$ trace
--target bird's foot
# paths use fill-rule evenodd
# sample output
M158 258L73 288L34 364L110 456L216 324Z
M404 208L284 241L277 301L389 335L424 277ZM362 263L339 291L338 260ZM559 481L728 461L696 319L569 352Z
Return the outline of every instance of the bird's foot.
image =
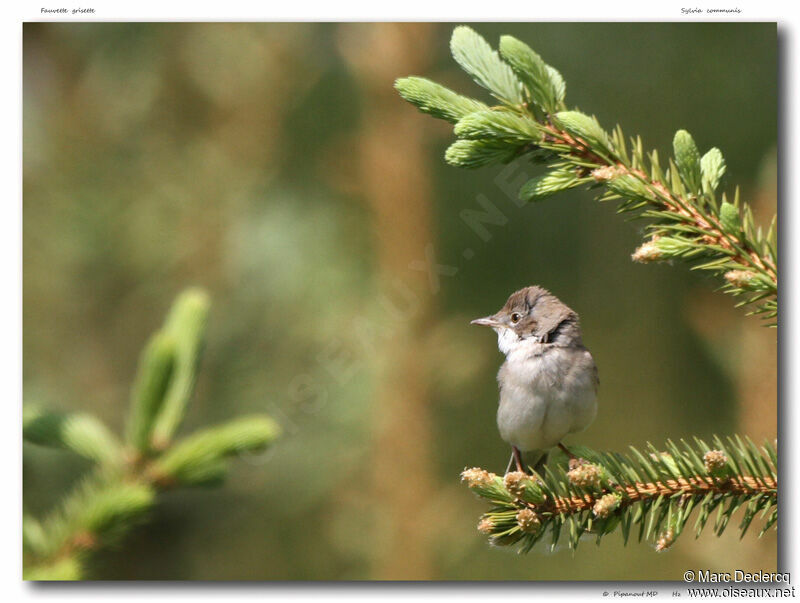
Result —
M528 473L523 464L522 460L522 456L520 450L516 446L512 446L512 453L514 462L518 471L524 473Z

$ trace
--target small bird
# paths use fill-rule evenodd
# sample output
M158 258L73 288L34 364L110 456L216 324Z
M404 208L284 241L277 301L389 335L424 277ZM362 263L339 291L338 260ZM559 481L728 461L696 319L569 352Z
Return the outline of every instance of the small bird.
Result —
M512 294L500 311L490 316L473 320L471 324L490 326L498 335L498 348L507 356L497 375L500 393L497 422L501 438L512 446L512 455L507 471L515 464L518 471L524 472L523 453L538 473L541 469L549 450L557 445L571 458L575 458L561 442L566 435L584 430L594 421L597 410L598 371L591 354L583 345L578 315L547 290L537 286L530 286Z

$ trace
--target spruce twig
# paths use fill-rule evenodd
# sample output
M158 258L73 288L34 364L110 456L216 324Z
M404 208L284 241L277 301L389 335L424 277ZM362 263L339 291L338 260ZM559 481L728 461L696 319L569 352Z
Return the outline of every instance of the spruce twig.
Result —
M740 199L738 187L732 199L725 193L716 192L726 168L722 153L714 147L702 156L690 134L680 129L673 138L673 157L663 169L656 151L645 153L640 137L627 140L619 126L607 133L595 118L575 110L567 110L564 100L566 87L562 76L524 43L510 36L501 36L498 54L470 27L456 27L450 44L455 59L479 85L488 90L501 103L493 106L460 95L422 77L399 78L395 85L401 96L429 115L454 123L455 142L446 150L445 161L457 167L474 168L521 158L546 167L547 172L522 185L520 198L538 202L556 193L581 186L602 190L597 199L617 202L619 212L634 212L649 220L647 240L631 255L635 261L648 262L677 259L692 263L692 269L706 270L720 277L720 288L751 307L751 312L770 320L777 318L777 235L775 218L767 230L755 226L751 207Z
M568 468L560 465L548 465L543 475L513 472L501 477L478 468L466 469L461 476L473 492L493 505L481 518L477 528L495 545L517 545L525 553L549 533L551 549L565 539L570 549L576 549L583 535L592 535L599 543L604 535L620 530L626 544L634 527L638 527L638 540L649 539L659 552L673 545L691 518L695 517L694 529L696 538L703 531L713 511L719 510L713 530L717 536L724 532L732 515L740 508L746 508L738 530L744 535L757 515L764 519L761 534L777 523L777 472L775 448L767 442L761 450L737 436L725 440L714 438L714 450L698 439L694 444L667 442L667 452L659 452L651 444L647 455L632 447L630 455L602 453L579 447L572 448L581 458L571 460Z
M236 454L262 449L272 443L279 434L277 423L265 416L242 417L221 426L203 429L172 445L172 440L193 391L208 307L207 295L192 289L178 298L164 328L153 336L143 352L133 390L124 444L99 420L85 413L70 415L50 413L26 404L23 413L23 435L26 442L66 449L92 460L97 464L64 499L60 505L41 522L30 516L23 517L24 578L30 580L77 580L83 578L88 555L115 543L153 510L159 491L177 486L207 486L220 484L227 474L229 458Z

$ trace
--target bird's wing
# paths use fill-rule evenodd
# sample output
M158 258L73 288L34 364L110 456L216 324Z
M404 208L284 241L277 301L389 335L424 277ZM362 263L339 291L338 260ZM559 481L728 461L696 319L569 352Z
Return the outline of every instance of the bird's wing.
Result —
M592 378L594 385L595 392L596 394L600 383L598 369L596 364L590 352L586 349L585 353L589 362L591 363L592 369Z

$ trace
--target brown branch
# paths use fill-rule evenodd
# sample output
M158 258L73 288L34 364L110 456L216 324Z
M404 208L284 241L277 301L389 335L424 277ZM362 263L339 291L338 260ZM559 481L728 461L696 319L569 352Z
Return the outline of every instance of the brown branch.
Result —
M622 496L621 505L627 505L661 496L670 496L681 493L691 496L704 496L711 492L722 494L749 494L753 492L768 493L777 497L777 481L769 477L734 477L724 480L716 480L707 477L695 476L690 478L672 479L654 482L641 482L604 491L597 494L587 494L582 497L560 497L548 499L542 504L526 503L526 505L540 513L571 514L591 509L603 495L617 493Z
M705 235L707 243L717 245L730 252L733 259L743 265L748 265L766 274L777 285L777 270L775 266L762 260L757 252L747 248L746 244L735 237L724 232L718 220L712 217L706 218L690 203L685 203L675 197L662 182L650 179L642 170L629 168L621 162L611 162L593 152L586 142L551 124L545 126L544 142L566 145L573 150L573 155L588 161L612 168L619 174L625 174L636 178L645 184L657 198L662 198L661 205L666 209L683 216L689 222L710 233Z

